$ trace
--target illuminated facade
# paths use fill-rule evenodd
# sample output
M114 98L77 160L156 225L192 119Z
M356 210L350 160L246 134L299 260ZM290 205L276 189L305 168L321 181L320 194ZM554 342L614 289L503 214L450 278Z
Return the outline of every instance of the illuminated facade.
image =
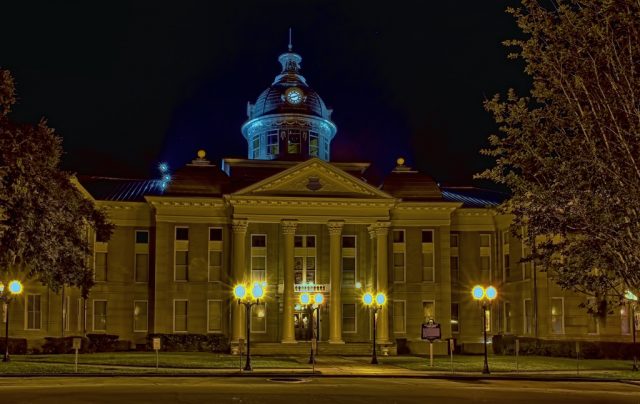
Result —
M96 240L94 257L96 285L85 302L74 289L55 294L36 284L26 286L23 298L12 304L11 329L14 336L27 337L33 346L40 344L45 336L110 333L133 345L144 343L149 333L224 334L233 342L245 337L243 310L232 298L232 286L238 282L266 282L267 297L250 311L252 340L257 342L254 352L307 352L310 335L310 316L297 305L299 293L305 289L323 292L326 303L319 309L321 352L368 353L371 336L371 316L360 300L364 291L385 291L389 304L379 315L377 339L391 350L405 342L412 352L424 352L427 346L420 338L421 324L431 319L442 325L442 339L453 338L469 352L480 348L482 325L480 309L470 294L474 284L495 285L500 293L487 317L489 332L557 339L630 340L631 320L626 307L602 323L588 317L579 306L583 298L561 290L540 271L534 272L531 264L518 262L527 249L507 231L510 219L496 214L494 208L503 196L479 189L440 187L430 176L411 169L402 159L380 184L369 184L364 178L369 162L330 162L330 144L337 130L321 97L309 87L300 72L301 57L290 50L279 57L283 70L248 109L248 119L241 128L248 145L248 158L226 158L219 167L207 160L204 153L174 173L165 190L161 181L102 178L80 178L79 186L105 210L117 228L107 244ZM439 342L435 352L445 353L447 344Z

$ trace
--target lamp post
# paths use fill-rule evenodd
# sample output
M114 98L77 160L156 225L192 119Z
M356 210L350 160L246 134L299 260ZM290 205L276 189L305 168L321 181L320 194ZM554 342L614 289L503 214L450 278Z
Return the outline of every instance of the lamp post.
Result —
M638 298L635 294L630 291L627 291L624 298L630 302L631 312L632 340L633 358L633 362L632 371L638 371L639 369L637 359L636 333L635 309L638 302Z
M324 301L324 295L321 293L315 293L312 300L311 294L305 292L300 295L300 304L306 308L310 312L311 316L310 323L311 324L312 338L315 338L316 344L316 351L319 341L319 310ZM310 350L309 364L315 363L314 351L312 343ZM316 321L317 323L314 331L314 323L313 319L314 311L316 314ZM317 351L315 354L317 357Z
M10 362L9 349L9 304L13 299L16 296L22 293L23 289L23 286L20 281L16 280L11 280L8 285L8 292L5 288L4 284L0 281L0 300L2 300L6 306L5 331L5 351L3 359L3 362Z
M491 306L492 301L497 297L497 291L495 287L491 286L485 287L478 285L473 287L472 292L473 298L481 304L483 315L483 328L484 350L484 363L482 373L485 374L490 374L488 363L487 342L487 323L486 314L487 308Z
M384 293L377 293L375 296L371 293L368 292L364 294L362 299L365 306L369 308L372 312L373 318L373 340L372 355L371 364L378 364L376 348L376 334L377 316L377 312L383 309L383 308L386 303L386 297Z
M237 300L238 304L241 304L245 306L246 327L247 349L247 355L244 370L247 371L252 371L250 351L250 310L252 306L260 304L260 299L264 297L265 291L265 287L262 283L256 282L252 285L251 290L247 290L247 286L243 284L239 284L234 287L234 295Z

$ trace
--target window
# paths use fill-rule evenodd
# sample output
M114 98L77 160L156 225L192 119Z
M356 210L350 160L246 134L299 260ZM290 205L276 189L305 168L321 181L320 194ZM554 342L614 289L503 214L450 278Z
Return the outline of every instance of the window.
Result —
M309 155L312 156L318 156L319 148L319 142L318 133L310 130L309 135Z
M393 253L394 277L394 282L402 283L405 282L405 255L404 251L399 253Z
M510 267L510 255L509 246L510 240L509 231L502 231L502 238L503 268L503 281L507 282L510 278L511 274Z
M189 278L189 227L175 227L175 236L174 249L175 253L174 264L174 281L181 282L186 282Z
M189 228L187 227L176 227L175 232L175 240L178 241L189 241Z
M188 300L174 300L174 332L187 332L188 328Z
M287 150L289 154L299 154L300 152L300 131L298 130L290 130L288 136L288 146Z
M626 304L622 306L621 305L620 313L621 329L621 333L622 335L626 335L630 334L631 330L630 325L629 306L630 305Z
M38 294L27 294L27 313L26 330L37 330L41 329L41 296Z
M252 244L250 245L253 247L266 247L266 235L252 235L251 240Z
M450 261L451 281L456 283L459 279L459 234L455 233L450 233Z
M208 253L208 282L216 282L221 280L223 261L223 232L222 228L216 227L210 227L209 230Z
M65 332L70 330L71 305L71 296L67 295L66 294L63 306L63 314L62 312L63 318L64 328Z
M257 158L259 157L260 145L260 135L258 134L252 138L252 149L251 154L252 158Z
M393 303L393 333L406 333L406 302L401 300L395 300Z
M321 138L322 150L322 156L325 160L329 160L330 153L329 146L329 141L325 138Z
M294 240L295 253L294 262L294 278L295 284L314 283L316 282L316 251L315 246L316 244L314 235L295 235Z
M504 313L504 332L508 334L512 333L512 308L510 302L505 302L503 303Z
M107 252L95 252L95 259L94 280L97 282L107 282Z
M560 297L561 298L551 298L551 332L554 334L564 334L564 298Z
M491 234L480 234L480 248L479 250L480 260L481 280L484 282L489 282L491 279Z
M266 333L266 305L263 303L262 303L251 306L251 322L250 327L252 333Z
M433 301L423 301L422 303L423 315L423 323L428 323L430 319L435 321L435 302Z
M220 228L209 228L209 241L222 241L222 229Z
M399 229L392 231L393 251L393 256L392 254L393 262L393 281L397 283L404 283L406 276L406 263L405 265L406 257L405 230Z
M524 334L530 335L533 334L533 308L531 299L523 299L524 313Z
M599 334L599 319L597 315L592 314L588 313L587 316L587 333L592 335L596 335ZM593 299L589 299L589 304L593 306L594 304L595 306L595 300Z
M148 244L149 242L149 232L145 230L143 231L138 229L135 233L136 244Z
M146 332L148 329L148 301L134 301L134 332Z
M348 286L355 287L355 281L356 261L355 257L342 257L342 286Z
M107 300L93 300L93 331L107 331Z
M355 248L356 246L356 236L354 235L344 235L346 236L342 236L342 248Z
M422 230L422 278L423 282L435 282L435 268L434 245L434 239L433 230Z
M346 287L355 287L356 279L356 272L357 250L356 248L357 240L355 235L346 235L342 237L342 285Z
M207 317L208 315L207 330L208 332L212 333L222 332L222 317L223 319L222 310L222 300L208 300L208 310Z
M451 332L454 333L459 333L460 331L459 316L459 304L457 303L451 303Z
M134 267L135 275L135 282L144 283L148 282L149 270L149 255L141 253L136 253L135 258L135 269Z
M352 303L346 303L342 305L342 333L356 333L356 304Z
M176 251L175 256L175 271L174 276L175 274L174 281L180 281L184 282L188 281L188 270L189 264L188 266L189 255L188 251Z
M271 155L271 157L273 157L279 154L279 145L278 130L271 130L267 132L267 154Z

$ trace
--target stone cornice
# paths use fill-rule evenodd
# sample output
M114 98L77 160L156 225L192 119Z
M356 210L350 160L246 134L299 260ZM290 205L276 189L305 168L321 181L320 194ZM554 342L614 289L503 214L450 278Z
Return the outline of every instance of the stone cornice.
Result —
M381 208L379 207L392 208L395 206L395 200L383 200L352 198L316 198L294 197L269 197L265 196L257 197L241 197L233 196L228 199L229 204L233 206L289 206L312 207L366 207Z

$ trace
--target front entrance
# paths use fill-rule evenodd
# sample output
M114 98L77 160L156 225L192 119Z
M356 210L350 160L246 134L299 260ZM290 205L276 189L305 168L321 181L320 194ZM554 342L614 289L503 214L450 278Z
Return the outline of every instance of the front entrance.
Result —
M301 341L307 341L311 340L313 336L312 331L312 324L313 318L310 311L305 310L301 310L294 313L294 320L295 336L296 340Z

